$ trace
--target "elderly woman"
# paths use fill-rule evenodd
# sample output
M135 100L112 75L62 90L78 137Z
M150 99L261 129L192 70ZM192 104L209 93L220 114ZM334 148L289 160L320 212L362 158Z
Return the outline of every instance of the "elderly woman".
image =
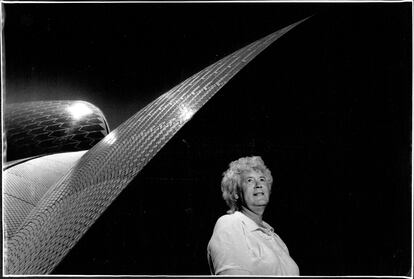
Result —
M231 163L229 168L223 175L221 186L223 197L230 209L227 215L220 217L216 223L213 234L208 245L208 257L211 274L222 275L299 275L299 268L290 256L286 245L274 231L272 227L261 219L269 200L273 179L269 170L259 156L241 158Z

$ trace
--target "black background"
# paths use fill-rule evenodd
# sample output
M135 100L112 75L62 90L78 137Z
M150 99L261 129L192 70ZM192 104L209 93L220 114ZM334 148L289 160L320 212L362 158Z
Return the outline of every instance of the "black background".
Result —
M206 247L216 220L227 211L220 190L221 175L231 161L246 155L261 155L274 177L272 200L265 213L265 220L272 225L288 246L303 275L407 275L411 266L411 76L411 2L396 3L342 4L303 3L289 4L272 3L248 4L5 4L5 20L4 39L6 68L6 104L32 100L79 99L91 102L101 108L113 129L153 99L211 63L255 40L307 16L313 16L278 40L237 75L183 127L143 170L97 221L55 270L55 274L209 274L206 256Z

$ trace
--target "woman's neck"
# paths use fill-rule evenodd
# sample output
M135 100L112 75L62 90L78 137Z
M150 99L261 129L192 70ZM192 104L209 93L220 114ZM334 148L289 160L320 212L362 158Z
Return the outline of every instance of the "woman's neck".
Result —
M264 207L258 207L257 209L253 210L246 207L242 206L240 211L255 222L257 224L260 226L262 225L262 218L264 211Z

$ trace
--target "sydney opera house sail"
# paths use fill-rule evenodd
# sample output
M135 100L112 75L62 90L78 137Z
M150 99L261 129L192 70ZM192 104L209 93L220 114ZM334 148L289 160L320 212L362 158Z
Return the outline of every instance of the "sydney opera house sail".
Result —
M42 185L42 193L29 201L31 206L22 208L25 202L9 204L6 208L5 219L13 227L7 228L5 263L6 274L49 274L76 244L97 219L129 183L194 114L205 104L236 74L261 52L279 38L303 21L302 20L277 31L242 48L200 71L160 96L111 132L85 153L72 153L71 165L63 165L55 178ZM13 168L19 167L26 176L19 183L25 185L24 179L30 179L29 173L24 170L25 166L33 168L33 164L46 164L43 160L23 162L6 170L6 188L13 192L13 187L21 187L12 179ZM103 120L98 128L105 132L107 128ZM65 160L61 158L53 158L57 160ZM22 195L22 199L28 196Z

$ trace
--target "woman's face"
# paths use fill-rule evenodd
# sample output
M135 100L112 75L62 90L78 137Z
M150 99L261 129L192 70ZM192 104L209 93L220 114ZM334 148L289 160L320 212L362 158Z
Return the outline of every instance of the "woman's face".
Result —
M241 196L242 194L241 200L243 205L251 209L258 206L265 206L268 204L270 196L269 182L261 171L250 170L248 171L244 171L241 175Z

